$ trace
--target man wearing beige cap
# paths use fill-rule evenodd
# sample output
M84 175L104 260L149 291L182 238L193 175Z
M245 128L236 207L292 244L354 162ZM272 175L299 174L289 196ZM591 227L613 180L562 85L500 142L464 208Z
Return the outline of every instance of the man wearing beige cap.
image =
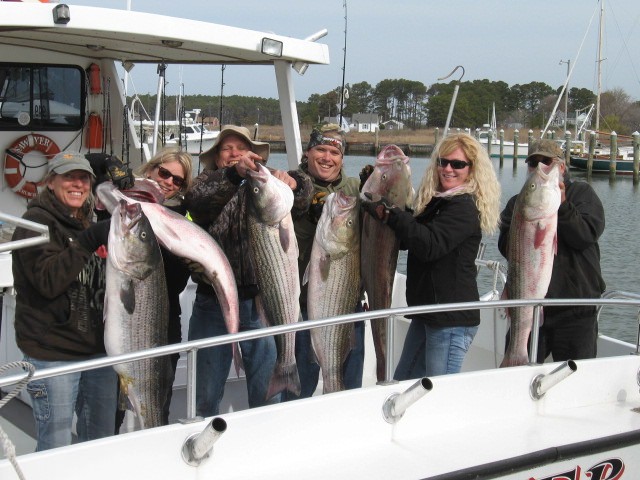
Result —
M266 163L269 156L269 143L252 140L248 129L240 126L228 125L221 130L211 149L199 156L205 167L185 196L185 204L195 222L208 231L224 251L234 272L238 289L240 316L240 332L258 329L264 326L258 314L255 298L261 290L251 261L246 218L247 212L246 178L248 170L257 170L256 162ZM232 359L232 350L230 345L201 349L197 357L196 378L196 413L205 417L220 413L220 406ZM278 401L281 397L267 398L268 387L276 361L276 348L273 336L239 342L246 375L249 407L255 407ZM195 275L194 279L198 285L189 326L189 340L206 338L227 333L220 304L211 285ZM273 170L272 174L287 184L294 191L294 209L306 211L313 193L311 179L302 173Z
M531 173L540 163L547 165L558 162L562 178L560 182L561 202L558 212L557 241L557 253L554 259L552 275L546 298L599 298L605 289L605 283L601 275L598 239L605 229L605 218L602 203L593 189L587 182L571 182L562 149L554 140L542 139L531 144L526 162ZM576 360L595 357L597 353L597 342L598 330L596 310L594 306L558 306L544 308L544 321L539 331L538 356L537 360L540 364L551 354L554 361ZM501 215L498 248L506 258L510 227L516 196L509 200Z

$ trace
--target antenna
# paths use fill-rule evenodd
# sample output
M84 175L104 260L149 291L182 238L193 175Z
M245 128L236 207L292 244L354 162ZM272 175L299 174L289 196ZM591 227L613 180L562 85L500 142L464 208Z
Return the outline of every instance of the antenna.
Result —
M221 84L220 91L219 112L219 131L223 130L222 129L223 121L223 100L224 78L224 71L226 67L226 65L222 64L221 67Z
M342 69L343 73L342 78L342 82L340 96L340 101L339 124L342 129L344 102L345 96L349 96L345 89L346 60L347 48L347 4L346 0L344 0L343 5L345 14L344 17L345 22L344 35L343 61L343 65Z

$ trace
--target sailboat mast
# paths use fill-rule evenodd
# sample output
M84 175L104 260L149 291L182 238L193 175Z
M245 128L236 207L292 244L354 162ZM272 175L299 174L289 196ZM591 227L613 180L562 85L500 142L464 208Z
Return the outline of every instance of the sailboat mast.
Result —
M599 23L598 47L597 62L597 87L595 128L596 132L599 131L600 109L601 85L601 65L603 60L602 57L602 40L603 36L604 14L604 0L600 0L601 5Z

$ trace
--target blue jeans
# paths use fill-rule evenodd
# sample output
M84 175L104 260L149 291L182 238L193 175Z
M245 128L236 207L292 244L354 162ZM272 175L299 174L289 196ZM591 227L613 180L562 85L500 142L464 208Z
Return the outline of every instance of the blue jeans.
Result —
M296 360L301 387L301 393L299 397L286 390L283 394L283 400L292 400L300 398L308 398L312 396L318 385L320 369L312 347L310 330L296 331L296 343L295 348ZM365 327L364 321L354 323L355 345L346 358L343 368L344 384L346 389L360 388L362 384L364 359ZM355 313L363 310L359 301ZM304 320L308 317L304 309L301 313Z
M470 327L459 326L453 327L431 327L421 320L412 320L406 337L401 356L394 375L394 380L403 380L447 374L458 373L461 369L464 358L478 330L478 326Z
M232 361L232 345L223 345L199 350L197 355L196 380L196 413L204 417L218 415L226 381L228 377ZM248 395L248 403L251 408L261 406L279 401L279 395L267 400L268 387L276 361L276 348L274 338L270 336L252 340L239 342L246 376ZM189 340L194 340L218 336L228 333L220 305L215 296L198 292L193 306L188 335ZM254 299L239 301L240 325L239 332L263 328L263 324L258 315Z
M114 434L114 423L117 400L117 375L114 369L110 366L92 370L31 381L26 388L31 398L33 414L36 424L37 443L36 452L72 444L72 423L74 411L77 416L76 430L79 442L106 437ZM74 363L69 361L44 361L25 356L24 360L33 364L37 370L53 367L65 366Z

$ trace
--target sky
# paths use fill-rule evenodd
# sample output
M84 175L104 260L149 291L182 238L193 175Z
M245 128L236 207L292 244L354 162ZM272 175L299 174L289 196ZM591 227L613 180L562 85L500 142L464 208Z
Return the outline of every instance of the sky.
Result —
M311 65L304 77L293 73L297 100L306 101L312 93L324 94L341 85L344 65L345 82L351 84L367 81L372 86L385 79L404 79L421 82L428 87L448 75L458 65L464 67L463 81L481 80L504 81L510 86L538 81L556 88L562 86L567 78L569 65L572 69L568 87L586 88L595 92L597 88L597 43L600 2L594 0L346 0L346 61L344 56L345 38L345 0L243 0L239 2L226 0L130 0L132 10L169 15L273 33L291 37L304 38L325 28L330 32L318 42L328 44L331 60L330 66ZM605 0L602 76L602 90L623 89L632 100L640 100L640 0ZM171 66L166 73L168 94L176 95L182 82L186 95L198 94L219 95L222 80L220 67ZM274 75L256 66L256 74L247 75L246 67L226 67L224 74L224 94L277 98ZM155 67L136 66L131 76L133 91L140 94L156 92L157 80ZM69 0L71 4L127 9L127 0ZM459 79L463 69L459 69L446 82Z

